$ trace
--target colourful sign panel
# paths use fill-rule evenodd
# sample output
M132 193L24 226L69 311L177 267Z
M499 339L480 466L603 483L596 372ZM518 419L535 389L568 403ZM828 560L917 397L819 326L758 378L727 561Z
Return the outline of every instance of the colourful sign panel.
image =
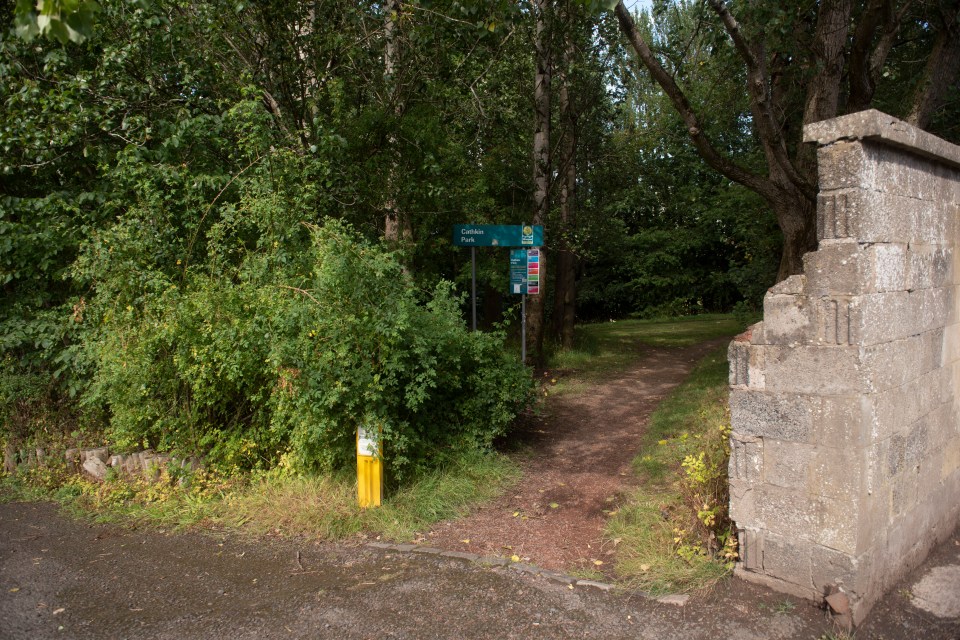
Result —
M538 247L543 245L543 227L539 225L482 225L461 224L453 226L452 238L454 246L462 246L479 247L483 246L504 247Z
M539 294L539 286L540 282L539 278L540 270L540 253L539 249L529 249L527 252L527 293L531 295L535 295Z
M539 249L516 249L510 251L510 294L527 294L534 295L539 294L540 256Z

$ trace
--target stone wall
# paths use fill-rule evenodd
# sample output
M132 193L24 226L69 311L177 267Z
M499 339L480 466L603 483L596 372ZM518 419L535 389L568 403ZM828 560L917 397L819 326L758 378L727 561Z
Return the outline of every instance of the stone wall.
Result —
M859 622L881 595L906 572L920 564L932 546L949 536L960 522L960 398L959 251L955 251L960 197L960 148L876 111L866 111L806 126L805 141L818 143L818 250L804 256L804 272L771 288L764 299L764 320L732 343L729 349L732 427L730 468L731 514L740 531L739 576L817 601L839 589L849 603L853 623Z

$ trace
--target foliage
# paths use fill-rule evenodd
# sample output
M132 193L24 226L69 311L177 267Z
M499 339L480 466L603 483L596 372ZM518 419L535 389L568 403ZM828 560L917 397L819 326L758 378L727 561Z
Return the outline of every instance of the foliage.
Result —
M618 575L641 588L656 592L687 591L707 585L729 572L737 553L736 538L727 513L728 496L727 477L729 418L726 408L727 368L725 353L718 350L700 363L687 381L664 400L651 417L642 447L634 461L634 468L644 478L641 486L633 492L608 525L605 536L616 543Z
M237 212L210 229L212 264L188 273L181 284L154 264L133 264L124 254L164 256L137 246L144 239L121 222L102 242L114 249L110 258L85 258L79 263L86 269L106 270L100 277L104 283L136 283L136 287L103 287L93 306L102 314L91 355L96 372L87 403L110 407L109 438L120 448L146 447L202 455L224 470L268 469L278 464L291 470L336 469L353 461L357 428L381 434L381 450L391 473L400 481L426 466L435 466L453 451L487 446L504 431L528 399L532 381L522 366L503 352L500 335L466 332L458 312L459 301L446 284L423 296L414 291L395 256L334 222L308 229L270 195L242 200ZM219 257L256 232L263 234L226 275ZM100 245L88 249L95 254L104 250Z
M95 4L71 0L29 3L0 0L29 41L9 29L0 33L0 262L0 435L18 444L54 436L94 441L106 431L116 444L208 453L224 469L334 467L345 462L357 424L384 431L384 450L400 477L444 460L456 447L487 444L524 400L527 378L498 348L499 334L469 336L453 328L466 306L445 281L464 289L469 277L469 256L450 246L447 231L454 222L518 223L530 216L528 87L532 78L532 28L522 6L498 1L405 3L394 17L379 3L330 2L316 15L309 3L160 0ZM585 260L585 318L673 309L725 308L765 287L762 268L745 270L745 244L762 256L765 227L751 223L750 206L727 202L713 224L708 207L689 212L678 205L663 220L647 215L660 209L611 168L660 165L644 183L667 185L650 197L664 203L675 196L673 173L684 197L708 188L714 203L730 195L679 160L669 167L670 150L649 154L655 137L637 138L626 119L623 56L612 19L570 13L572 40L581 51L570 74L577 109L583 183L576 227L558 229ZM335 261L309 226L339 219L357 230ZM409 233L390 255L367 241L382 235L388 202L409 222ZM479 255L480 278L493 290L506 288L502 251ZM396 74L386 77L387 20L395 20ZM686 273L662 286L663 265ZM671 251L644 257L652 246L674 242ZM338 305L357 305L357 314L335 315ZM354 268L377 275L373 281L347 272ZM491 295L491 320L499 318L497 296ZM368 311L371 298L384 310Z

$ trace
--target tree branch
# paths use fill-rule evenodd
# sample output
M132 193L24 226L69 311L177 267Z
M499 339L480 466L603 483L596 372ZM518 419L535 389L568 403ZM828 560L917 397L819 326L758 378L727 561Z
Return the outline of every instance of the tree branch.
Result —
M765 55L762 41L758 44L751 44L744 36L737 21L731 13L723 0L707 0L710 6L720 18L737 51L746 64L747 70L747 82L755 124L771 173L777 170L808 199L815 200L816 191L812 183L799 173L788 155L786 143L781 128L775 115L770 87L767 79Z
M777 196L777 189L770 180L756 174L720 154L715 148L704 132L698 117L683 91L656 58L649 46L640 34L629 12L621 0L614 8L621 30L627 37L638 56L653 78L662 88L683 120L687 128L687 132L699 154L707 164L728 178L756 192L770 202Z

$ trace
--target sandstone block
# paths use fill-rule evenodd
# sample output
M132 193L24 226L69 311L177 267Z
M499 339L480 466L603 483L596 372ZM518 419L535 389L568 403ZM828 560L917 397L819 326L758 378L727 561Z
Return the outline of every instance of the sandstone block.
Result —
M774 346L754 347L763 350L763 359L766 365L764 376L764 384L767 391L805 394L828 395L848 395L866 390L868 386L859 366L859 350L852 346L807 346L796 348Z
M109 449L106 447L100 447L91 449L83 450L81 454L82 461L85 461L92 457L96 458L105 464L106 464L109 459Z
M810 549L812 545L808 542L798 541L794 536L784 536L768 533L763 536L763 570L765 574L795 583L802 586L812 586L812 578Z
M108 469L105 463L99 457L93 456L89 456L82 464L82 468L89 476L98 481L103 481L106 477Z
M813 533L814 541L825 547L850 554L858 553L858 536L860 529L860 510L861 506L859 500L837 500L826 497L819 497L817 505L821 511L820 516L821 520L820 527Z
M792 537L798 540L815 540L823 524L823 512L819 499L804 492L770 485L762 485L755 491L756 525L769 533Z
M945 287L951 283L953 272L953 255L954 249L935 245L912 245L908 254L908 278L904 288L910 290Z
M848 396L826 396L821 398L819 409L814 415L812 441L825 448L860 450L868 440L868 428L872 406L868 396L850 395Z
M908 245L899 243L872 244L865 252L869 257L869 265L865 275L869 278L864 289L869 292L888 292L906 290L910 289L910 269L913 262L908 259Z
M730 394L730 401L731 420L740 434L749 436L762 437L794 442L810 442L815 413L821 401L817 398L795 394L771 393L746 389L733 389Z
M919 244L945 246L952 244L950 233L955 207L944 201L921 201L907 196L857 187L832 191L824 189L818 197L818 237L822 240L848 238L863 243L882 243Z
M772 438L763 440L763 477L765 482L780 487L795 489L805 489L808 484L808 477L812 479L811 472L816 473L815 468L811 468L816 456L816 448L812 445L781 441Z
M804 272L807 278L807 291L810 296L842 296L858 294L864 289L865 283L869 282L870 255L861 249L860 245L855 240L822 240L818 249L803 256ZM766 322L766 304L764 318Z
M869 403L868 436L871 441L883 440L904 429L924 416L938 409L943 403L942 397L947 386L948 377L944 369L935 369L888 392L868 396Z
M819 149L817 154L819 186L822 192L827 191L860 187L871 189L875 182L874 174L876 170L874 158L870 157L861 141L838 141Z
M791 345L807 344L811 342L816 332L815 328L816 309L815 302L806 296L798 295L775 295L767 294L764 299L764 312L763 335L764 344Z
M859 369L864 389L873 393L881 393L899 387L932 371L940 366L943 348L943 334L941 329L893 341L863 347L860 352Z
M734 340L728 345L729 379L730 386L746 386L749 382L748 371L749 373L749 356L750 344L746 342Z
M931 289L924 289L910 292L904 291L860 295L860 312L859 343L867 346L902 339L946 326L949 318L947 304L951 297L946 287Z
M810 494L816 495L838 501L854 502L861 498L864 466L862 453L856 449L820 446L811 451L806 465L809 471L807 487Z
M740 483L758 484L762 479L764 441L760 438L735 432L730 435L731 450L728 469L731 480Z
M840 587L850 593L853 599L857 599L862 590L870 581L872 577L872 564L869 553L857 556L841 552L819 545L810 545L812 579L814 586L820 593L824 593L830 586Z
M752 529L747 529L741 528L738 533L738 542L740 559L738 564L744 569L749 571L762 570L763 554L763 532Z

